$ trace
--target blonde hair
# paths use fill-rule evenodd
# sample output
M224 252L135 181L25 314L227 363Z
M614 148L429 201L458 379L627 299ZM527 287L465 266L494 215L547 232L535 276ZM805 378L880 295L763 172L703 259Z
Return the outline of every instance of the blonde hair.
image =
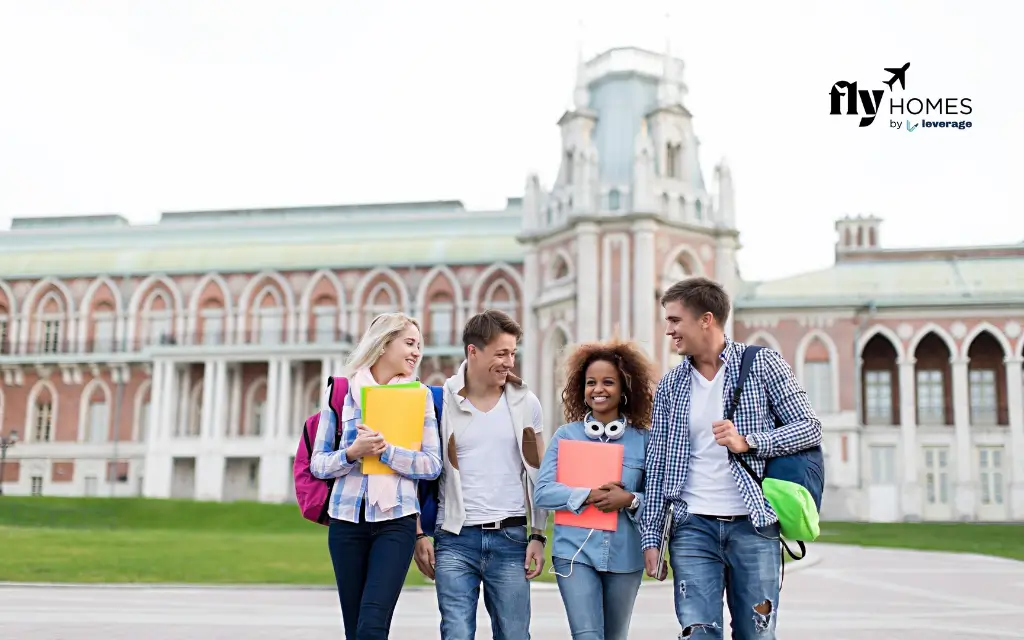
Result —
M356 346L346 363L344 375L348 376L363 368L372 366L379 358L390 343L404 330L411 324L420 330L420 326L417 320L403 313L394 312L379 314L371 323Z

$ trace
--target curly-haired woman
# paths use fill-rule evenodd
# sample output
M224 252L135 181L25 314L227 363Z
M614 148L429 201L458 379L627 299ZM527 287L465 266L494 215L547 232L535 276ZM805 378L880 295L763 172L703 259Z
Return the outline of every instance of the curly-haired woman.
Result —
M616 531L608 531L555 524L552 550L553 568L566 611L572 636L576 640L626 640L634 602L643 576L644 564L638 525L644 504L644 461L656 382L654 367L638 346L628 342L612 341L579 345L570 356L566 365L567 381L562 394L565 417L569 422L558 429L547 449L539 474L534 500L537 508L578 514L591 505L603 512L618 512ZM622 446L624 451L621 481L612 478L600 487L571 487L556 481L559 443L568 440L604 443Z

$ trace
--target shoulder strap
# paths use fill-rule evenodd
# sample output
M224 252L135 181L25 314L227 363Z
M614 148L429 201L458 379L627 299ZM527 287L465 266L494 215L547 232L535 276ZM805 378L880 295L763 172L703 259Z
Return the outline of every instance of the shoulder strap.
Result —
M745 383L748 377L757 353L761 348L760 346L748 345L743 352L740 369L735 390L733 396L731 405L727 414L726 419L732 421L739 404L740 397Z
M345 398L348 393L348 383L347 378L340 376L333 376L328 379L328 386L330 390L330 397L329 406L335 415L336 423L336 429L334 445L334 450L337 451L340 446L341 436L343 431L343 427L341 419Z
M440 424L442 416L443 402L443 386L429 386L432 396L436 418Z
M731 404L725 419L732 421L738 407L744 384L749 376L753 363L757 353L761 348L760 346L747 345L742 355L741 366ZM759 477L742 457L730 452L730 456L736 460L759 485L763 483L763 478Z

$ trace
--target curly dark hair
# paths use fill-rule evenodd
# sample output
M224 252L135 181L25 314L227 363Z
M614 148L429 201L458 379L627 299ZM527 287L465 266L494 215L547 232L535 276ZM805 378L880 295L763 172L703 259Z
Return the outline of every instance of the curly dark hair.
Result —
M653 404L653 397L657 381L656 369L653 363L636 343L616 340L580 344L569 356L565 364L566 383L561 395L566 419L571 422L583 420L589 410L584 400L587 368L595 361L605 361L614 365L619 372L620 382L626 397L626 404L620 404L620 410L633 426L643 429L650 427Z

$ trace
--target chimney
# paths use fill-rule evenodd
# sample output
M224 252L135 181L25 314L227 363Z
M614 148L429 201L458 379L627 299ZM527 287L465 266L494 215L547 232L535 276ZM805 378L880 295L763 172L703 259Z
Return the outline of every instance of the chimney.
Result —
M855 217L847 216L836 221L835 226L838 236L836 247L836 254L837 260L843 255L880 250L879 234L881 219L873 215L865 216L859 215Z

